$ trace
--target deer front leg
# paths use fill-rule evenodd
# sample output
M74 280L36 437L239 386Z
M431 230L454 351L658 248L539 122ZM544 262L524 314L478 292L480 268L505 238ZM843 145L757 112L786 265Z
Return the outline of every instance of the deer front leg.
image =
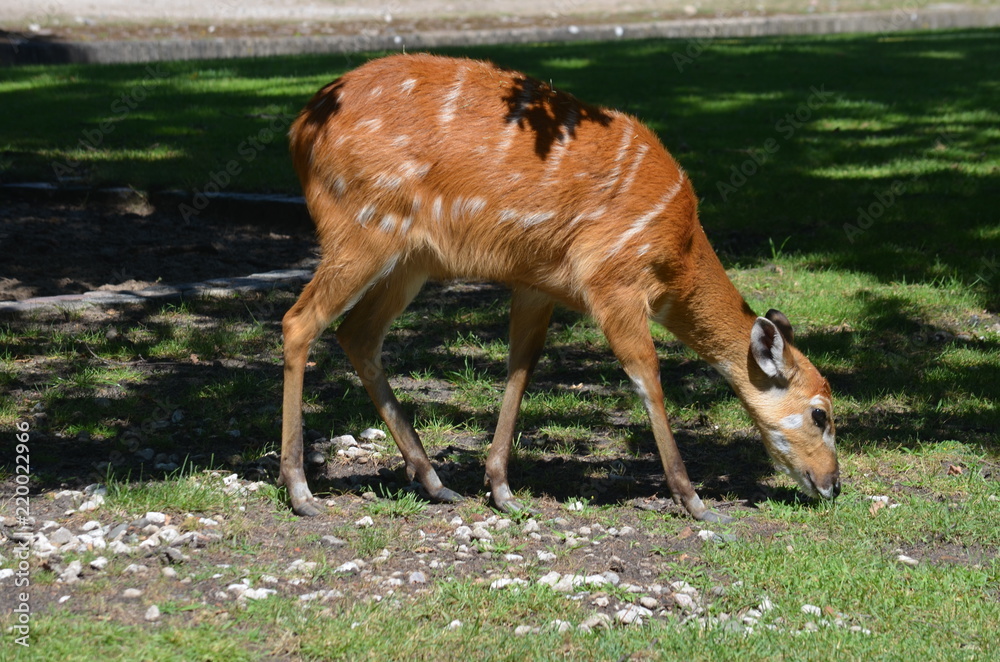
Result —
M486 463L485 484L490 488L494 505L503 512L512 513L525 509L514 497L508 483L507 469L515 431L515 426L524 392L541 354L553 308L553 302L549 297L534 290L516 289L512 296L510 323L510 348L508 362L508 379L494 437Z
M293 512L301 516L316 516L322 514L324 508L314 497L309 489L303 467L302 408L302 397L305 367L311 345L338 312L336 305L331 309L328 305L324 273L319 275L307 285L299 299L283 318L284 356L284 377L282 423L282 440L279 483L288 489Z
M638 300L634 295L621 294L614 298L614 304L600 314L595 314L612 349L643 399L650 422L669 488L674 500L684 506L688 513L697 520L709 522L730 522L731 518L712 511L705 506L692 485L670 428L663 402L664 398L660 378L658 359L649 329L647 318L641 309L624 309L621 302Z

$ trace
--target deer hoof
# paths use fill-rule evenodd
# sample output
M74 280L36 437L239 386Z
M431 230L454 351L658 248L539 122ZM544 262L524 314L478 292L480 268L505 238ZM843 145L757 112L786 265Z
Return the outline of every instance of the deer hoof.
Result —
M727 524L732 522L733 518L716 512L710 509L706 509L701 513L694 516L697 520L705 522L723 524Z
M432 500L443 503L456 503L464 501L464 497L454 491L442 486L434 492L428 492Z
M518 501L513 499L509 499L495 502L497 509L507 514L514 515L520 514L537 515L541 513L537 510L526 507Z
M315 517L323 514L327 511L319 501L311 497L298 503L292 503L292 510L296 515L304 517Z

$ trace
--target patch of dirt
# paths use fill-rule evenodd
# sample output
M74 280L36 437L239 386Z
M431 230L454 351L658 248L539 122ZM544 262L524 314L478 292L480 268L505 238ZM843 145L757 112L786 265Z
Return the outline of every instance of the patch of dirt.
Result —
M137 290L157 284L184 284L218 278L245 276L270 270L311 268L315 263L315 243L310 233L274 232L257 225L232 225L203 220L185 225L180 215L169 210L131 209L111 205L34 201L0 205L0 252L4 256L0 279L0 301L22 300L34 297L74 294L97 290Z

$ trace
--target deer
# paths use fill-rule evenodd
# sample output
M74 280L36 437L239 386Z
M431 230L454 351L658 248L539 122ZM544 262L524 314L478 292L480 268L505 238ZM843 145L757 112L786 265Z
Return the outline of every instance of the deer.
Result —
M282 319L284 371L280 483L286 486L295 515L319 516L326 508L309 490L303 466L302 393L310 345L339 317L336 337L401 452L407 474L436 502L454 503L464 497L443 485L391 387L382 364L382 344L391 324L428 280L462 279L503 283L511 289L508 374L495 432L485 464L485 483L495 507L508 514L523 510L508 482L508 467L521 400L542 352L555 304L590 315L643 401L671 497L698 521L727 523L731 518L706 506L692 485L669 424L649 320L662 325L724 377L749 413L776 468L790 474L808 497L835 500L841 489L830 384L795 346L791 323L779 310L756 315L729 279L700 224L692 181L651 130L630 114L587 104L539 80L485 61L420 54L399 54L369 61L323 87L310 99L289 129L290 151L322 254L314 276Z

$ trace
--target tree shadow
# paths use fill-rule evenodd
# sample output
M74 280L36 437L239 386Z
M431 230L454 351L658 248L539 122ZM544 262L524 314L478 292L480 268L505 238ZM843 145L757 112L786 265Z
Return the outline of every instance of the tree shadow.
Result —
M952 167L993 153L995 78L956 64L1000 60L997 31L975 30L956 33L812 39L721 40L710 44L690 67L679 69L671 57L685 42L631 42L563 45L540 49L471 49L463 51L525 71L585 99L623 108L653 125L701 190L703 223L725 263L754 266L769 262L768 239L791 237L787 249L807 257L815 268L863 274L877 283L954 283L971 289L989 321L998 313L1000 272L991 261L1000 250L995 208L1000 172ZM142 383L121 385L111 414L93 403L118 392L106 384L68 385L34 374L6 377L3 385L21 398L10 405L40 433L34 483L42 490L101 478L95 467L117 450L136 469L126 433L138 429L140 442L159 452L225 462L228 454L245 456L227 467L247 472L246 455L276 447L280 379L277 344L279 319L293 297L281 296L258 314L269 346L250 356L226 346L225 336L200 346L199 361L154 361ZM1000 353L997 341L979 339L971 320L947 324L904 298L862 292L855 296L861 311L848 327L797 333L799 346L818 363L837 393L880 405L838 421L839 442L854 451L950 439L979 445L996 458L1000 453L997 377L992 359ZM506 338L505 306L499 289L462 296L439 286L425 292L386 343L388 367L398 376L429 369L441 380L466 369L466 357L440 341L473 331L486 341ZM707 496L753 498L771 469L756 436L724 444L704 425L676 431L692 477ZM242 92L196 93L178 86L181 111L172 116L151 106L149 116L132 116L119 136L147 131L183 155L214 125L230 123L234 149L255 124L221 116L214 108L258 107L263 100ZM527 414L519 428L530 437L546 424L596 429L598 436L625 425L631 454L617 474L637 479L627 488L615 483L596 500L666 495L647 425L601 414L601 400L594 397L585 415ZM358 387L330 333L317 346L316 366L309 375L307 425L326 434L373 418L374 410ZM633 397L607 351L584 344L546 352L532 389L552 393L576 384L596 384L624 402ZM432 406L445 423L488 431L434 453L470 494L481 489L481 453L496 413L428 398L414 392L412 412ZM535 493L567 499L597 471L612 471L598 459L516 457L511 479ZM46 326L29 318L4 322L21 341L9 350L13 358L45 356L68 342L68 363L97 368L84 347L64 340L69 322ZM728 393L721 383L694 378L691 362L672 350L663 357L662 375L668 398L702 412ZM313 76L342 67L338 58L284 58L279 61L235 61L211 65L244 77ZM150 337L121 345L122 356L138 357L170 339L173 326L156 322L157 309L138 314ZM206 337L236 315L230 304L195 303ZM475 357L475 368L499 390L505 371L502 359ZM113 97L115 76L106 72L68 89L68 104L91 83ZM457 328L441 310L484 307L492 311ZM276 92L266 100L291 111L304 103ZM46 91L24 107L40 112L57 91ZM177 401L193 411L161 428ZM206 64L170 64L171 75L203 70ZM771 138L779 148L760 164L753 159ZM45 398L49 422L32 415L30 405ZM573 442L582 456L601 450L585 438ZM565 127L571 118L549 114L545 127ZM84 441L75 430L101 427L107 432ZM958 399L969 404L945 414L939 403ZM273 187L294 187L290 165ZM65 380L86 370L63 366ZM526 107L513 95L511 113ZM115 322L79 323L104 329ZM174 156L156 166L175 166ZM14 435L3 434L5 451ZM819 98L813 88L834 94Z

